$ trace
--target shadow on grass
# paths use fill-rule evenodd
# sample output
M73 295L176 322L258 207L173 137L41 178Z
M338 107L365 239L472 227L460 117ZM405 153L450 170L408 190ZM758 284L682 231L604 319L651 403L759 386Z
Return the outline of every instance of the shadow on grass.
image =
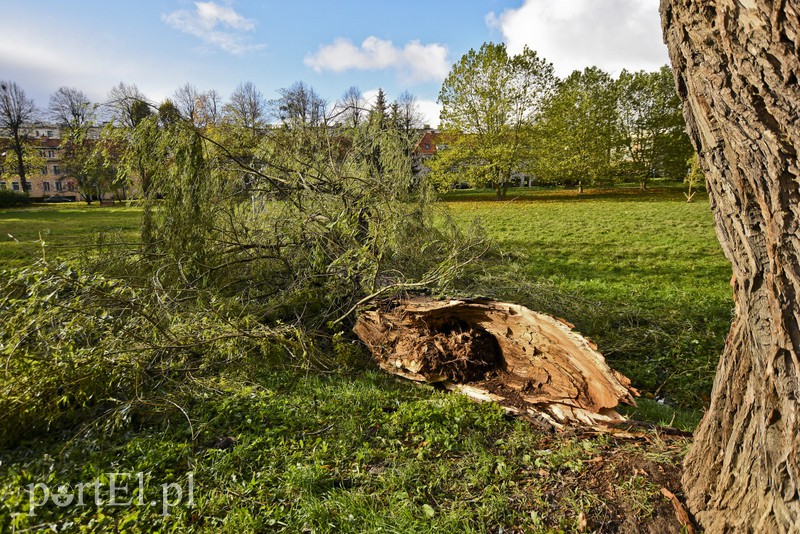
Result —
M509 190L505 199L498 199L494 191L487 189L475 189L451 191L441 196L441 200L449 202L499 202L522 201L553 202L608 200L620 202L643 202L686 201L682 188L677 185L652 187L645 190L635 187L597 188L586 189L581 193L576 189L534 187L530 188L514 188ZM708 197L702 192L694 201L699 202Z

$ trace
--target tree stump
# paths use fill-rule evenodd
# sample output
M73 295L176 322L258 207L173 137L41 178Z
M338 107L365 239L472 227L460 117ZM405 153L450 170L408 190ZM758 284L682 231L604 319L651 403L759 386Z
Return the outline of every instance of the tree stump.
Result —
M609 367L593 343L573 330L568 322L513 304L484 299L466 300L437 300L420 297L386 302L359 315L354 331L369 348L379 366L388 372L417 382L440 383L450 389L457 389L475 399L497 402L513 413L537 416L557 428L573 423L590 426L601 426L626 420L614 409L621 403L635 405L634 396L639 393L630 386L630 380Z

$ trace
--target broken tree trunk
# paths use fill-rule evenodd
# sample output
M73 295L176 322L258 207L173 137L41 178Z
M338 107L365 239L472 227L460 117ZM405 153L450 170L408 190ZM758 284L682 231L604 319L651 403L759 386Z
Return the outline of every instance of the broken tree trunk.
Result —
M512 412L539 416L555 427L570 423L594 426L625 421L615 410L620 402L635 405L633 397L638 394L627 378L610 368L591 341L572 330L572 325L518 305L488 300L456 300L438 301L426 298L392 301L359 316L354 331L369 348L380 367L391 373L420 382L440 382L450 389L458 389L473 398L498 402Z

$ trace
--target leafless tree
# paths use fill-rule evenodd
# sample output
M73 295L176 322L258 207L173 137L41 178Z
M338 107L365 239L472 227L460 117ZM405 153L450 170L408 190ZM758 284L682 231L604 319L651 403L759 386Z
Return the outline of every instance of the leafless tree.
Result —
M26 170L24 160L24 142L27 137L26 128L38 117L38 110L34 101L26 96L24 90L13 81L0 81L0 128L12 139L13 149L17 157L17 172L19 176L23 192L28 192L29 188L26 178Z
M106 105L109 109L112 118L124 126L130 127L134 127L144 118L150 114L151 110L147 103L147 98L138 88L135 84L127 84L121 82L110 90L108 100Z
M74 88L62 86L51 96L48 109L50 119L60 126L72 130L82 128L94 120L95 107L83 92Z
M231 95L229 102L223 108L224 114L228 120L234 123L254 130L261 127L266 116L267 103L262 94L253 83L248 81L239 84Z
M323 125L326 121L327 102L310 86L300 81L287 88L279 89L280 98L271 102L275 117L286 125L295 125L318 126Z
M172 98L172 101L182 117L197 125L199 121L201 95L195 86L188 82L176 90Z
M366 101L359 88L355 86L351 86L344 93L339 101L336 105L334 110L337 121L349 128L357 128L365 121L368 114L368 110Z
M216 90L212 89L201 94L198 100L198 120L201 126L213 126L219 124L222 114L222 99L220 95Z
M407 91L403 91L396 101L398 113L397 119L398 127L408 135L419 129L423 126L424 120L422 113L419 108L416 97Z

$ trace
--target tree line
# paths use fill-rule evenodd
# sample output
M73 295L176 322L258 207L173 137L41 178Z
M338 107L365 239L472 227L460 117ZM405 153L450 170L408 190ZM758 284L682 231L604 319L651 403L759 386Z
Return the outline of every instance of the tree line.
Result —
M622 181L637 181L644 189L651 178L660 177L679 179L686 175L687 163L693 152L685 127L680 99L676 93L672 73L668 65L654 72L623 70L616 79L597 67L589 67L561 79L555 76L553 65L526 47L520 54L511 55L503 44L486 43L478 50L470 50L452 68L441 88L441 150L431 166L435 177L444 186L463 181L476 186L492 185L501 198L514 180L528 177L544 184L590 185Z
M88 201L110 191L119 191L126 196L132 174L139 181L137 194L149 195L151 179L145 156L147 147L135 147L133 131L157 115L162 123L180 119L236 150L243 159L253 159L253 150L263 136L280 128L313 127L353 131L366 128L391 129L401 137L406 155L410 154L414 133L422 126L422 117L414 96L406 91L390 104L384 91L380 89L374 103L369 103L357 86L351 87L333 104L321 97L314 88L300 81L278 90L279 98L268 100L252 82L241 82L225 101L216 90L201 91L188 82L175 91L172 96L159 103L152 102L135 84L120 83L109 91L106 102L94 102L80 89L63 86L51 95L47 109L40 109L15 81L2 81L0 85L0 140L8 149L0 165L3 177L19 177L24 194L30 192L29 178L46 165L38 140L29 135L37 122L48 121L61 130L61 170L75 181L78 192Z

